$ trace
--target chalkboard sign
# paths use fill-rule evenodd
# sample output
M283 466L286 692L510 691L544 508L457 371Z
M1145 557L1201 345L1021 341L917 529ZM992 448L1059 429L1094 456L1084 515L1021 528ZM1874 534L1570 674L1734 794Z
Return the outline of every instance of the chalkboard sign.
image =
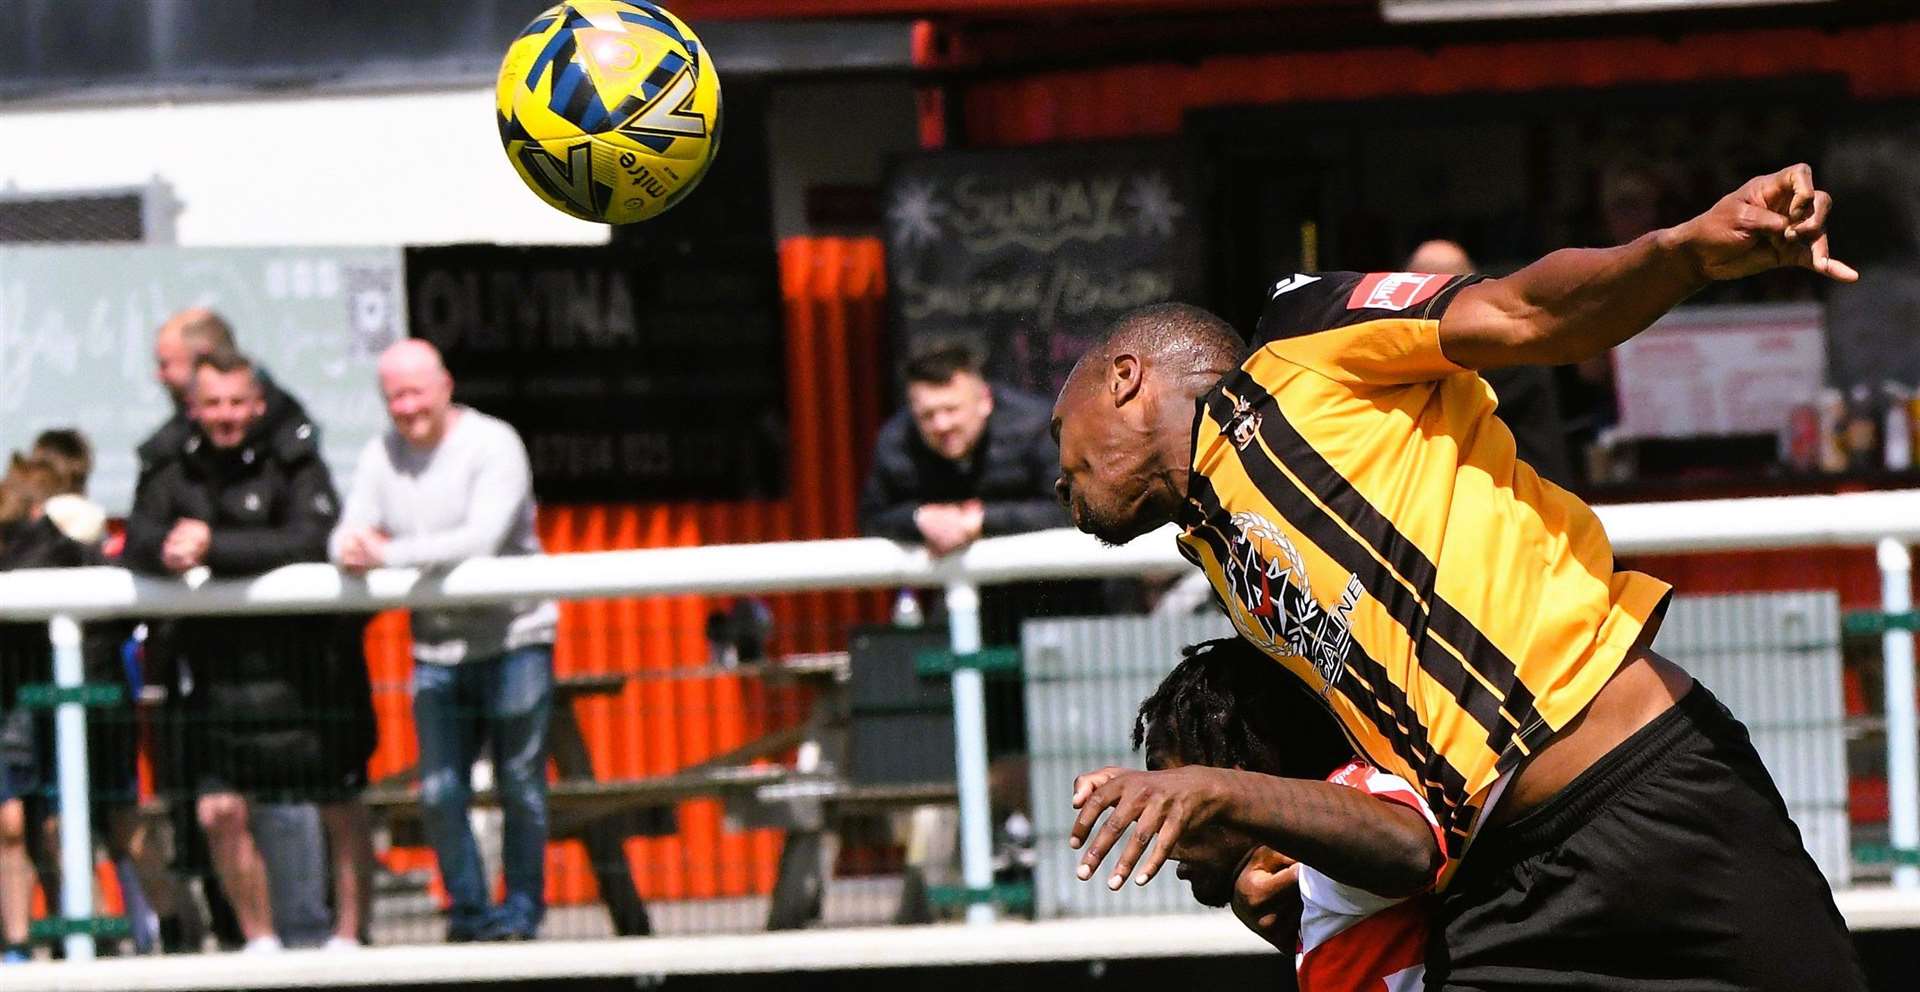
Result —
M775 495L784 487L783 351L772 251L639 252L609 247L447 246L407 250L407 286L413 334L440 347L456 380L456 399L512 423L528 445L537 499L546 502L761 497Z
M1032 149L943 152L905 158L890 174L886 191L890 296L897 353L904 354L923 337L968 337L987 347L992 377L1052 395L1086 347L1112 319L1131 308L1168 300L1196 300L1203 285L1202 243L1190 172L1177 148L1159 144L1094 144Z
M191 306L211 306L231 322L239 347L269 370L277 384L300 399L322 431L323 453L339 487L345 489L362 446L388 424L374 379L377 355L406 332L399 249L388 247L341 248L307 247L189 248L140 245L0 248L0 452L28 446L38 430L78 426L96 448L90 495L117 516L130 511L137 466L134 447L172 414L169 400L154 378L153 334L168 315Z

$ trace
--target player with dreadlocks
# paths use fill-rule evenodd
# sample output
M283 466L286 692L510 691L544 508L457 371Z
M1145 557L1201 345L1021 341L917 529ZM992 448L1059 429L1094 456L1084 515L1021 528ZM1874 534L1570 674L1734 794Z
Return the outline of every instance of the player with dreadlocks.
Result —
M1190 883L1197 901L1210 906L1230 906L1245 925L1283 951L1294 952L1301 992L1413 992L1423 985L1429 907L1418 896L1431 886L1442 863L1440 827L1411 785L1358 759L1327 710L1292 678L1244 641L1234 637L1187 647L1182 661L1140 706L1131 737L1135 750L1144 748L1148 768L1200 775L1259 776L1259 788L1222 791L1266 800L1251 808L1222 810L1207 829L1187 832L1173 849L1178 875Z

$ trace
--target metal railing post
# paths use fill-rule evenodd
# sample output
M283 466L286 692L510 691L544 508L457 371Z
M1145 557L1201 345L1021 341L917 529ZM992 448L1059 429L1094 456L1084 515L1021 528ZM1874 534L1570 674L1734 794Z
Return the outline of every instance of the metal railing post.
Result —
M977 894L991 888L993 881L991 857L992 832L987 777L986 721L983 673L977 666L958 664L951 677L954 723L957 788L960 819L960 850L963 885L975 895L968 905L966 920L972 924L990 924L997 916L993 903L978 900ZM982 646L979 587L969 580L954 580L944 588L952 653L959 658L977 654Z
M67 922L93 919L93 848L90 818L90 791L85 708L81 702L71 699L58 703L55 712L56 756L59 793L60 913ZM84 684L81 625L70 615L57 613L49 621L54 683L61 690L76 690ZM94 937L85 933L70 933L63 939L67 961L92 960L95 955Z
M1916 727L1916 709L1914 631L1892 625L1883 635L1884 692L1891 847L1909 851L1920 848L1920 734ZM1882 610L1888 614L1908 613L1912 608L1912 556L1907 546L1889 537L1878 542L1877 557L1882 576ZM1898 863L1893 872L1894 887L1901 889L1920 889L1920 865Z

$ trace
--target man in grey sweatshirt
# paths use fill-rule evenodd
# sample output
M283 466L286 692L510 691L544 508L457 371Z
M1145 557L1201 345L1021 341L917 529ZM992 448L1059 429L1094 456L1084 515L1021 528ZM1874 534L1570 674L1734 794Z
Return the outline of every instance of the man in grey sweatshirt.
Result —
M544 851L547 838L546 735L553 688L552 653L558 609L551 601L528 600L476 607L414 610L412 697L420 754L421 796L425 822L452 905L447 937L451 941L531 939L544 913ZM330 549L333 561L350 570L391 567L447 568L469 558L540 553L527 450L512 426L452 401L453 380L431 343L407 339L390 347L378 362L379 383L394 427L363 450ZM469 822L470 776L482 739L490 742L496 785L505 820L503 858L507 887L504 903L491 907L486 877Z

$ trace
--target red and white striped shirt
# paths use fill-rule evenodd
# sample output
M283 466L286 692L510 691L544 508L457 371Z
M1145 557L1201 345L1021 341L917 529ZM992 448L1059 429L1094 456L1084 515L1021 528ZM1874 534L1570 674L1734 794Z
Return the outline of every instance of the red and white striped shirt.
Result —
M1296 965L1300 992L1420 992L1424 985L1424 965L1428 932L1428 909L1424 899L1383 897L1332 879L1304 864L1300 866L1299 885L1303 905ZM1436 843L1444 846L1444 836L1432 811L1408 782L1357 759L1331 774L1326 781L1360 790L1383 801L1398 803L1419 811L1435 832Z

